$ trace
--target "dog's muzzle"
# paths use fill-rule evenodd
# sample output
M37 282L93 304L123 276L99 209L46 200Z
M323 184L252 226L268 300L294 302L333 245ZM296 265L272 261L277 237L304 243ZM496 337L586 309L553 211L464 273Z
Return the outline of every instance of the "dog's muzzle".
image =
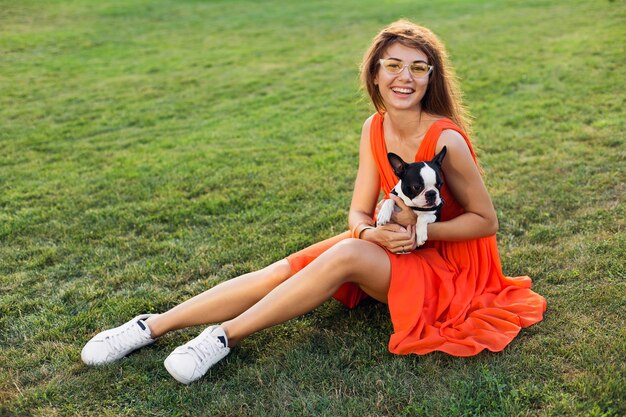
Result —
M428 191L424 194L426 202L429 206L435 205L438 194L436 191L432 190Z

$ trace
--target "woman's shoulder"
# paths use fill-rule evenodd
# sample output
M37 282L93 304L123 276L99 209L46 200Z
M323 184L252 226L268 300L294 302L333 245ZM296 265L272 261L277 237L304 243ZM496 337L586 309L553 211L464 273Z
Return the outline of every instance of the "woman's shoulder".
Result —
M364 121L363 126L363 130L367 129L368 130L370 129L374 119L379 113L376 112L371 115Z
M449 150L456 149L467 149L468 145L465 139L458 130L446 128L441 131L438 139L436 147L438 151L442 149L445 145Z
M365 120L362 127L361 134L361 139L369 141L372 124L378 113L374 113Z
M435 149L436 153L440 152L445 146L450 156L448 159L455 159L459 158L476 161L476 157L469 141L462 135L460 130L456 130L452 128L444 128L439 137Z

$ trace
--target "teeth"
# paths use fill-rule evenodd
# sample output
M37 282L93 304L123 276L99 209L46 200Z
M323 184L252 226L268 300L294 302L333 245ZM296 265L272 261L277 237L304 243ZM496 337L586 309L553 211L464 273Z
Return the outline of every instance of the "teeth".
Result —
M408 94L412 93L413 91L412 89L408 88L393 88L392 90L395 92L403 93Z

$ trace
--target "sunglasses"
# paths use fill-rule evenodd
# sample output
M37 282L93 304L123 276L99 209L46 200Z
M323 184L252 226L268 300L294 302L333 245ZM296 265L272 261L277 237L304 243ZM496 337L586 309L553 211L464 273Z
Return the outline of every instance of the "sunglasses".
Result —
M393 74L400 74L404 69L408 67L410 72L414 78L418 78L423 77L429 75L432 71L434 67L433 66L423 62L414 62L409 64L405 64L401 61L393 58L388 58L386 59L380 59L379 61L381 65L388 73Z

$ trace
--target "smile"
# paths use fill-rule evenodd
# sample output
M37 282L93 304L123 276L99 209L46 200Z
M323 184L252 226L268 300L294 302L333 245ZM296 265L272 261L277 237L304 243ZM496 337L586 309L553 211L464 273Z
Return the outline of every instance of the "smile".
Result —
M399 94L411 94L415 92L416 91L410 88L395 87L391 87L392 91Z

